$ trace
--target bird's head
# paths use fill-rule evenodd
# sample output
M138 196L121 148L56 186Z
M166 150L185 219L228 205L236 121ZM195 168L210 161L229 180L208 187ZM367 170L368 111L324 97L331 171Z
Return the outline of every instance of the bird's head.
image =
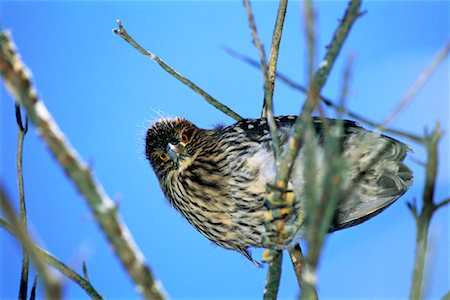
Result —
M167 118L161 119L148 128L145 141L146 147L146 157L150 162L157 176L160 180L167 177L170 172L181 171L189 166L193 161L197 155L202 134L204 131L183 118L178 117L176 118Z

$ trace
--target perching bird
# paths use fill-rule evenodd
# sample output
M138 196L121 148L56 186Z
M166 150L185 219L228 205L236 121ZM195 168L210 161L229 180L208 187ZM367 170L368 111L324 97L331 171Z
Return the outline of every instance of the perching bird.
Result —
M274 180L276 173L271 136L265 119L245 119L226 127L221 126L211 130L201 129L183 118L167 118L156 121L146 132L146 155L170 204L184 216L188 222L210 240L225 248L239 251L252 261L248 247L263 247L263 236L266 232L265 221L268 209L266 205L267 185ZM342 185L355 184L354 188L338 203L330 232L359 224L380 213L406 192L412 182L412 171L402 162L409 150L408 146L392 138L366 130L353 121L341 120L340 152L348 164ZM295 199L292 220L304 207L305 198L303 193L304 177L304 143L300 143L300 151L295 161L289 184L293 188ZM313 117L312 121L315 129L314 143L317 160L317 178L323 179L321 172L324 168L324 119ZM285 148L296 119L295 115L276 118L281 147ZM337 128L337 120L327 119L328 129ZM302 237L301 227L295 237Z

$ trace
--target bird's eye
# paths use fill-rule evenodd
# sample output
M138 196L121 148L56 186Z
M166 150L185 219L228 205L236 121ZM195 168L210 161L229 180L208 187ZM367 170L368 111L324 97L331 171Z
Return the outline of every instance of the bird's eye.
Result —
M166 153L161 153L160 156L159 156L162 161L167 161L169 157L168 156Z
M184 143L188 143L190 139L188 135L185 133L184 132L181 136L180 142Z

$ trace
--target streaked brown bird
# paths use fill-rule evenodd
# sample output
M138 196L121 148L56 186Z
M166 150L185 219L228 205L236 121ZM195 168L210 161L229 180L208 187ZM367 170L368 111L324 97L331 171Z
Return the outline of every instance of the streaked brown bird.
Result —
M222 247L238 251L254 262L248 251L248 247L264 247L263 237L266 232L265 220L268 209L266 205L267 185L273 181L276 173L271 136L265 119L245 119L226 127L221 126L211 130L202 129L183 118L167 118L156 121L148 130L146 136L146 155L159 181L162 190L172 206L182 214L190 224L210 240ZM355 184L353 191L338 203L330 232L359 224L380 213L406 192L412 182L412 171L402 162L410 149L407 145L387 136L366 130L353 121L326 119L327 129L341 127L340 148L342 158L348 162L343 185ZM294 165L289 184L293 187L295 202L291 220L304 210L305 198L303 193L304 179L304 143L301 143L300 150ZM312 121L315 131L314 144L316 148L318 179L323 178L320 173L324 166L324 119L314 117ZM285 149L295 121L296 116L283 116L276 119L281 146ZM300 228L294 239L302 237L302 228ZM293 241L287 241L286 246Z

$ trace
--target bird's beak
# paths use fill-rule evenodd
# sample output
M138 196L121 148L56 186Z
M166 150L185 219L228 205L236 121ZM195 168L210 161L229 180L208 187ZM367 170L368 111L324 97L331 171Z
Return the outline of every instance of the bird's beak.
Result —
M167 147L167 152L169 157L174 161L178 161L179 157L179 156L182 151L181 147L178 145L174 145L170 143L169 143Z

